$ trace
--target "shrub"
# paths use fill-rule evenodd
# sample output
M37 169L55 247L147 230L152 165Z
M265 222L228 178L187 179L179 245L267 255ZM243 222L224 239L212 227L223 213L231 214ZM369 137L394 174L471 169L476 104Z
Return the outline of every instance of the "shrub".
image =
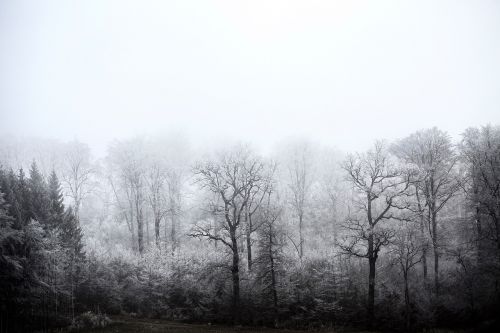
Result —
M90 311L88 311L75 318L75 319L70 327L70 330L92 329L97 328L102 328L107 326L112 323L108 316L100 313L96 314Z

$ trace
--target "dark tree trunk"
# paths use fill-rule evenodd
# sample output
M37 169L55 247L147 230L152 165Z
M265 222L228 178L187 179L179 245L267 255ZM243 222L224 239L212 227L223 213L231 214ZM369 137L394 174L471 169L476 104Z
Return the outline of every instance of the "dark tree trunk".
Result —
M431 219L432 217L432 240L433 244L434 260L434 283L435 291L436 295L439 295L439 252L437 238L437 226L436 215L437 214L433 213Z
M161 219L159 215L160 214L155 214L155 241L157 248L160 248L160 227Z
M251 217L247 212L246 220L247 218L246 231L246 238L247 256L248 270L251 271L252 267L252 251L251 236L252 226Z
M405 312L406 330L409 332L411 328L411 310L410 299L408 281L408 273L406 270L404 273L404 280L405 288L404 292L405 300Z
M239 324L240 320L240 311L239 307L240 303L240 296L239 273L239 257L238 246L236 236L236 231L234 228L231 232L232 249L233 255L232 266L231 273L232 271L233 293L233 320L234 324Z
M368 241L368 249L369 271L369 279L368 302L368 327L371 328L373 327L374 317L375 283L376 271L376 258L377 260L376 254L374 250L374 245L373 234L370 234Z
M426 285L428 277L427 258L427 244L424 244L422 248L422 262L423 274L424 282ZM425 232L424 217L421 213L420 222L421 241L425 243Z
M172 213L171 218L171 247L172 255L174 254L177 246L176 224L175 214L176 213Z
M438 251L437 246L434 246L434 279L435 289L436 295L439 295L439 286L440 288L439 279L439 255Z
M142 254L144 250L144 227L143 222L142 209L140 205L139 199L136 199L136 213L137 211L136 217L137 221L138 241L138 245L139 253Z
M274 258L272 250L273 242L272 231L272 227L270 227L269 240L269 256L270 260L271 278L271 284L273 299L274 312L275 318L275 323L277 319L278 300L277 296L276 283L276 279L274 263Z
M302 260L304 254L303 245L304 241L303 234L303 215L301 212L299 215L299 255Z

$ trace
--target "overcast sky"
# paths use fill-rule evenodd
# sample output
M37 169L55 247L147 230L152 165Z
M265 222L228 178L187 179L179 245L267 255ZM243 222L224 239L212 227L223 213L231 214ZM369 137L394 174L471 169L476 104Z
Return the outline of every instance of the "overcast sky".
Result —
M0 0L0 132L52 137L64 140L78 139L90 143L94 149L103 150L110 139L175 130L184 132L194 143L207 141L214 137L246 140L263 147L290 136L305 136L345 150L366 149L375 138L397 139L423 127L437 126L456 137L465 127L500 122L500 1L276 1L122 1L40 1Z

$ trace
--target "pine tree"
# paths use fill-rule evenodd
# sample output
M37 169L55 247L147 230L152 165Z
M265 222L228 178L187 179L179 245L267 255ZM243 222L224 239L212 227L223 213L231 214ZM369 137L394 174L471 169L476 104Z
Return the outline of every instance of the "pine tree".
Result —
M23 259L18 250L22 241L22 233L12 228L14 219L8 215L9 207L8 203L4 200L4 193L0 189L0 280L0 321L2 324L2 331L5 327L12 329L11 323L16 315L16 306L23 290L24 276Z
M27 225L32 217L30 200L30 196L28 184L25 175L24 170L21 168L19 171L17 178L12 169L9 175L11 179L12 184L16 184L13 187L14 199L10 204L15 207L15 212L13 215L18 221L19 227L21 228Z
M69 207L65 212L62 219L62 223L59 225L60 237L62 244L69 252L71 257L76 259L84 256L83 249L82 239L83 235L77 219L71 207Z
M58 228L64 222L65 216L63 200L63 195L61 192L61 187L57 176L54 170L52 172L49 179L48 188L49 209L49 213L50 225L54 228Z
M48 187L49 193L50 207L51 213L60 214L64 213L63 195L61 192L61 186L55 171L52 171L51 175L49 179Z
M47 190L47 186L45 181L37 166L34 160L30 169L30 178L28 183L29 193L29 199L30 205L31 217L38 221L43 225L45 229L50 228L49 217L49 210L50 204L48 195Z

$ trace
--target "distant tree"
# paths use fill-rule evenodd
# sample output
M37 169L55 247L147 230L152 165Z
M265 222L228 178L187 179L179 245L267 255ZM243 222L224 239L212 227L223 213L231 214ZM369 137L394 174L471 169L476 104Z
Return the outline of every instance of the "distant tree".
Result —
M182 210L182 188L183 176L182 171L175 167L170 169L167 173L168 204L167 215L169 215L171 224L170 233L170 237L171 249L172 253L174 253L179 244L178 233L177 229L179 217L181 216ZM166 226L166 220L165 222L165 228Z
M305 223L304 219L312 182L312 164L313 154L311 144L306 141L301 142L292 143L290 152L289 161L287 161L288 175L288 187L291 192L291 204L298 219L299 239L298 244L297 244L299 257L302 259L304 255L304 245L305 239L304 235Z
M407 191L409 184L408 180L403 177L403 173L392 163L385 146L382 142L377 142L374 148L363 154L351 155L342 165L347 174L347 181L352 185L354 192L353 202L355 211L350 214L343 227L349 233L339 244L342 251L349 255L368 259L369 266L368 311L368 323L370 327L373 323L374 312L376 264L381 248L389 245L394 233L391 228L383 227L383 221L399 218L395 211L406 208L398 199Z
M155 234L155 243L158 248L160 247L160 228L161 222L167 212L166 202L164 192L166 192L167 174L167 170L163 162L155 157L154 156L148 165L146 173L146 181L148 189L148 195L149 203L151 207L153 215Z
M133 237L135 232L134 227L134 221L137 228L137 249L141 255L144 251L144 229L145 225L144 214L144 203L147 198L145 192L145 166L144 145L142 140L137 139L129 142L118 142L110 147L108 159L112 172L116 173L116 178L118 178L118 189L115 185L112 177L110 177L111 184L118 204L124 214L126 221ZM123 196L125 196L126 205L121 201Z
M62 165L62 179L66 187L68 195L73 201L73 207L75 216L79 219L80 208L83 200L92 189L92 177L95 173L95 168L92 164L90 150L87 144L76 141L66 144Z
M218 232L215 226L205 223L198 223L189 234L194 237L203 237L223 243L232 252L232 267L231 265L233 292L233 318L235 322L240 322L240 280L239 267L240 257L238 245L238 241L241 236L240 227L255 184L262 182L265 164L246 147L239 146L230 151L219 154L215 160L201 163L195 167L194 172L197 182L201 188L207 189L213 196L213 200L208 205L217 218L222 230Z

